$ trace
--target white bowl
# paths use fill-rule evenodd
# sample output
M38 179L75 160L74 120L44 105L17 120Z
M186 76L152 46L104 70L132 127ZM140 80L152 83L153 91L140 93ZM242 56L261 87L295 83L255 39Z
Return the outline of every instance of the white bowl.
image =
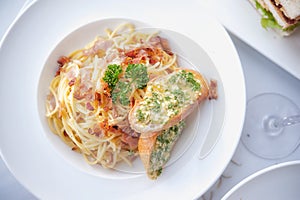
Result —
M300 185L300 160L296 161L291 161L278 164L268 167L257 172L249 176L232 188L229 192L225 194L222 200L234 200L238 199L249 200L264 200L268 199L277 200L282 200L286 199L291 200L295 200L299 199L300 193L299 187Z

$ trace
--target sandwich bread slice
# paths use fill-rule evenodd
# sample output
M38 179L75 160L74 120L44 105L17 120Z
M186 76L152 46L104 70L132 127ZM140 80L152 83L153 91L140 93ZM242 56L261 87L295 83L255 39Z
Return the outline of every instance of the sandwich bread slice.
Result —
M300 0L249 0L252 4L259 12L262 15L261 22L262 27L266 28L270 28L273 29L278 32L283 36L287 36L294 32L300 25Z

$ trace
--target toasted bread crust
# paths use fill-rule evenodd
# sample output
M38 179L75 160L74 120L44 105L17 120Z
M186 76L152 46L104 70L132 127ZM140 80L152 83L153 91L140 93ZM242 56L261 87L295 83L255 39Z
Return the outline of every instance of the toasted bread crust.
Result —
M158 133L155 133L151 136L147 137L141 136L138 142L138 149L141 160L147 172L149 171L150 164L150 160L151 152L153 151L157 137L160 133L161 132L156 132ZM148 175L149 177L149 174Z

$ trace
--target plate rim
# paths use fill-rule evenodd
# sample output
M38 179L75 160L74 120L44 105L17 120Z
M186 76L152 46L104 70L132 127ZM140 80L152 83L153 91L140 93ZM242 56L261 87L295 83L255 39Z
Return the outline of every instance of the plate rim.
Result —
M228 38L227 42L231 47L233 51L236 64L239 65L241 72L240 70L242 76L241 78L243 83L242 88L243 94L241 98L242 98L244 104L246 104L245 80L243 74L243 72L238 54L231 39L223 26L222 28L225 34L224 36ZM0 51L2 48L2 46L11 31L16 25L16 24L24 14L25 13L27 13L30 9L37 1L34 1L26 7L23 11L14 21L9 27L5 33L1 41L0 46ZM32 188L26 187L29 186L22 181L23 180L18 179L16 175L10 166L10 165L3 154L2 149L2 147L0 147L0 154L2 158L9 170L25 188L32 192ZM235 127L238 131L239 133L235 135L239 138L241 133L245 114L245 106L244 106L242 111L239 113L242 117L239 122L240 122L239 126ZM226 166L225 164L222 169L217 176L220 176L223 171L225 170ZM234 146L233 144L233 149L235 150L238 144L239 139L238 141L237 139ZM229 158L233 156L234 152L233 150L230 154ZM201 195L200 188L199 189L199 194L194 194L197 196ZM220 142L220 137L217 142L216 147ZM212 182L210 186L209 184L206 188L207 189L214 183ZM230 159L228 159L227 164L229 163ZM208 159L207 157L203 160ZM89 22L90 21L86 22L89 23ZM226 118L225 121L226 123Z

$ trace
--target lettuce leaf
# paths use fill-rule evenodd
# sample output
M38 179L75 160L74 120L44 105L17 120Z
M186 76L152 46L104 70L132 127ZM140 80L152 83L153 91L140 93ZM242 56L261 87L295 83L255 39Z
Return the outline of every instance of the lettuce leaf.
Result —
M284 28L280 25L278 23L271 12L262 7L260 3L257 1L255 1L256 5L256 9L260 10L262 13L263 17L261 19L261 26L266 29L267 28L272 28L279 29L285 32L292 32L296 27L300 26L300 22L291 26L287 28Z
M298 22L298 23L288 27L282 30L288 32L292 32L296 27L300 26L300 22Z
M256 9L260 10L262 13L263 17L261 19L261 24L263 28L276 28L282 30L283 30L282 26L279 25L270 11L268 11L259 4L257 0L256 3Z

